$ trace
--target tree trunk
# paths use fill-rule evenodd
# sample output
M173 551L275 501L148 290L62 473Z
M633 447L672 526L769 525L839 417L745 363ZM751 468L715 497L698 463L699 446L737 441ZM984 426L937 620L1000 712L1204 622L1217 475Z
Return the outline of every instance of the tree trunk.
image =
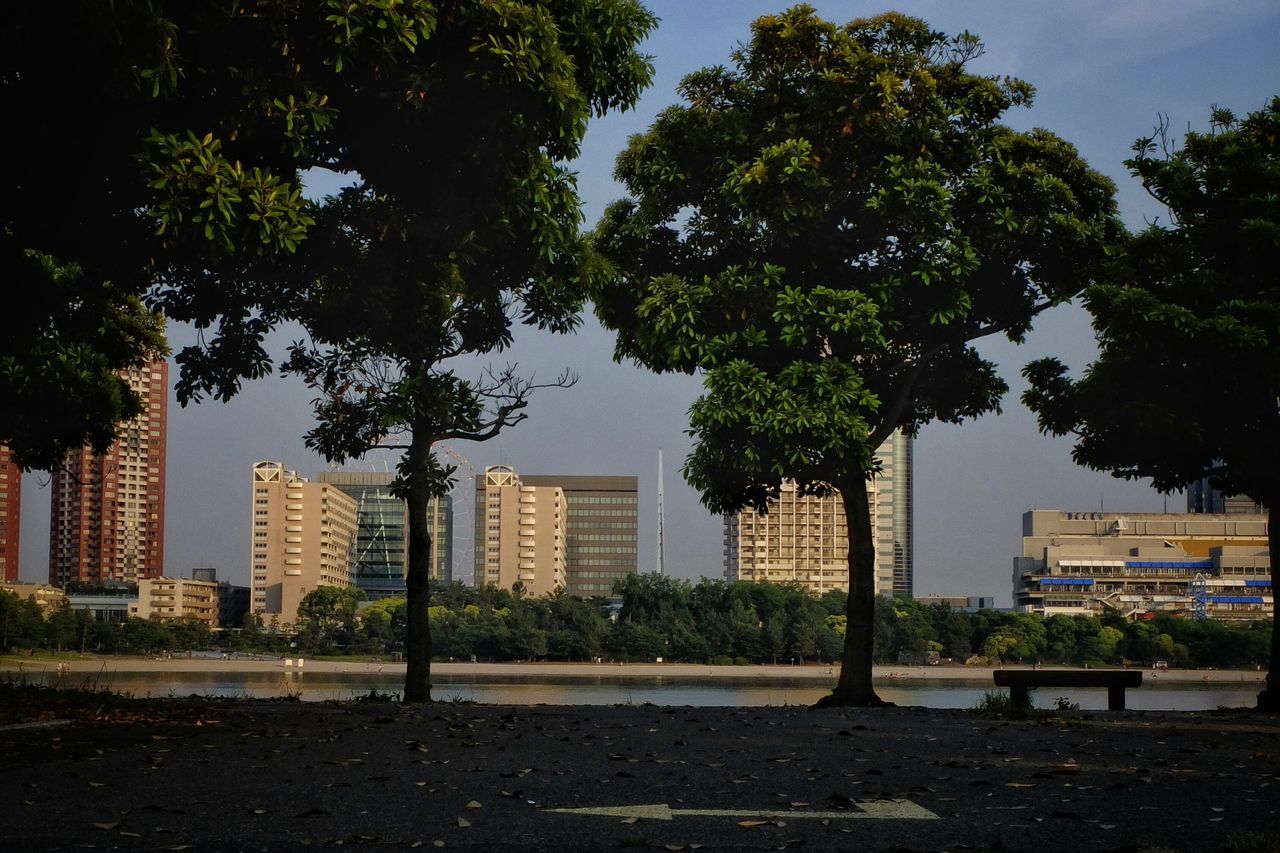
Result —
M872 525L865 481L860 478L850 478L838 486L844 505L849 542L849 590L846 609L846 631L839 679L832 693L818 703L822 706L874 707L887 704L877 696L872 685L875 593L875 557Z
M1277 591L1280 587L1280 538L1271 515L1272 508L1276 502L1273 498L1264 502L1268 512L1268 548L1270 559L1271 592L1273 603L1270 659L1265 689L1258 696L1257 709L1274 712L1280 712L1280 607L1277 607Z
M426 523L430 493L428 467L431 445L427 430L414 427L408 452L409 464L407 497L408 513L408 555L406 581L407 594L406 651L407 666L403 701L408 702L431 702L430 664L432 651L429 618L430 574L432 545L430 528Z

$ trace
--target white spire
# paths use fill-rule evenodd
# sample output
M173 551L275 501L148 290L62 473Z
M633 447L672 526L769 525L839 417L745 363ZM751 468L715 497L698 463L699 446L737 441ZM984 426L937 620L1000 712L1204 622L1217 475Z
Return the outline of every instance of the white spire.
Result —
M660 447L658 455L657 504L657 535L656 574L661 575L665 574L665 547L664 532L665 520L663 498L663 461L662 450Z

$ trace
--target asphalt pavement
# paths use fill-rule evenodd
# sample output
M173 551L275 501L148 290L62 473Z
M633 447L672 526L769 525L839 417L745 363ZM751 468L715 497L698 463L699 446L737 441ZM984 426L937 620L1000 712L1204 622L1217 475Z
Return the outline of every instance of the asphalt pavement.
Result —
M335 849L588 850L736 850L777 849L887 851L1196 851L1280 849L1280 717L1245 711L1192 713L1070 712L1048 719L1009 722L964 711L900 708L861 710L791 708L549 707L235 702L77 722L0 728L0 850L128 850L255 851Z

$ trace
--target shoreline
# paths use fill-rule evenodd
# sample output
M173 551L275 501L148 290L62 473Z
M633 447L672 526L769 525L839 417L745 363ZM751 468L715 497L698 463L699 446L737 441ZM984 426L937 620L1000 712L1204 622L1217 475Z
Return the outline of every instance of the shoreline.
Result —
M508 678L512 680L567 679L668 679L692 681L715 680L753 681L761 680L832 681L839 675L838 664L718 666L680 663L569 663L547 662L502 663L432 663L432 674L454 677ZM213 674L286 672L309 673L359 673L404 674L405 663L287 659L236 659L175 657L162 659L132 656L54 659L46 657L27 658L8 656L0 659L0 674L56 674L61 663L70 674L114 673L208 673ZM997 667L877 665L872 672L875 682L884 684L918 682L992 682L994 669L1029 669L1025 664ZM1263 684L1267 673L1261 670L1156 670L1140 667L1129 667L1144 674L1144 682L1180 684ZM1042 670L1077 670L1078 666L1041 666Z

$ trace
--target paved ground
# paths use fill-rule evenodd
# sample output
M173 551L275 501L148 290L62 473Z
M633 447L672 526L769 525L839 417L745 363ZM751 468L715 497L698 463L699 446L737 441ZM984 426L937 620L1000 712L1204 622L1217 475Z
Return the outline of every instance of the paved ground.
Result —
M1248 712L1075 714L1055 721L1008 722L967 713L904 708L869 711L709 708L425 706L235 703L128 720L0 730L0 848L7 849L243 850L436 848L477 850L748 849L878 850L1193 851L1273 849L1280 841L1280 718ZM606 809L606 813L567 812L563 809Z

